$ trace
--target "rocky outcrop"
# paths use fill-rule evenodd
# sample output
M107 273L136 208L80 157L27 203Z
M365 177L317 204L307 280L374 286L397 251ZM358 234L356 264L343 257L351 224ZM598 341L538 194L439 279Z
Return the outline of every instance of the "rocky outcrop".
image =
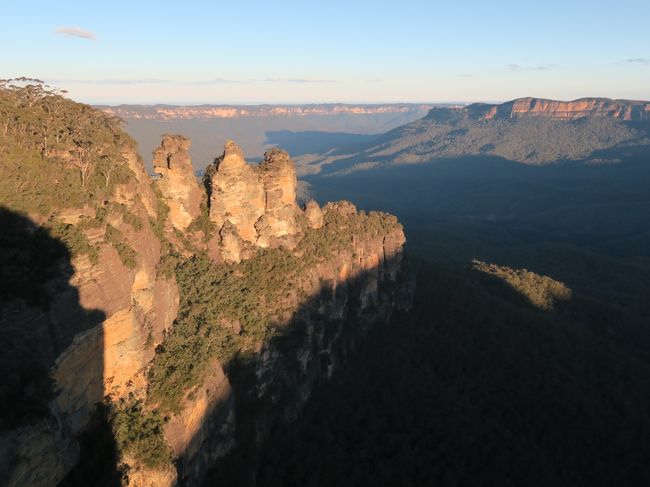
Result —
M532 98L528 97L514 100L498 105L479 103L469 105L461 110L467 112L471 117L486 120L515 118L523 116L538 116L556 119L567 119L572 120L587 117L604 117L627 121L637 121L650 120L650 103L642 101L620 100L615 100L603 98L584 98L571 101L562 101Z
M203 193L197 181L191 162L189 154L190 141L181 135L164 135L160 147L154 151L153 168L157 176L155 183L169 209L169 220L174 228L183 232L199 215Z
M304 212L306 218L311 228L316 229L321 228L323 224L323 213L321 209L317 203L313 199L305 205Z
M298 208L296 202L296 193L297 181L294 163L286 152L276 149L268 151L259 165L253 166L247 164L240 148L230 140L225 147L224 152L206 172L205 183L209 193L210 219L215 225L221 237L224 258L229 261L238 261L241 257L241 246L236 244L237 238L254 246L264 248L284 245L291 246L291 237L299 231L296 219Z
M257 239L256 222L265 212L265 193L259 172L246 163L241 149L233 142L229 141L226 145L223 153L206 172L206 186L209 190L210 197L209 210L210 219L216 226L219 232L227 220L232 224L241 238L254 244Z
M257 243L260 247L269 247L278 239L296 234L298 230L296 220L297 209L296 198L297 178L294 164L289 157L288 153L276 148L265 153L264 159L258 166L261 173L265 196L265 212L256 224L256 228L258 236Z

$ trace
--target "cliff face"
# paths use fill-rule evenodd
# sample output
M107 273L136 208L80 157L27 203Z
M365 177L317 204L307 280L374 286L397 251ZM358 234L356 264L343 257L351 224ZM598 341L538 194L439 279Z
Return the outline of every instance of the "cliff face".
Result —
M410 305L411 282L403 277L402 248L405 240L401 225L391 215L359 212L349 203L328 204L322 209L313 201L302 211L295 202L296 178L294 165L285 151L270 150L258 166L249 166L234 143L228 144L206 178L207 195L195 179L187 153L189 141L181 136L166 136L155 154L157 178L152 184L133 146L113 121L88 108L57 97L53 99L78 115L71 122L63 110L58 112L71 131L69 145L55 153L41 150L38 138L28 160L23 156L32 133L17 123L15 139L0 139L4 153L19 155L0 168L0 210L0 262L9 272L0 274L0 367L9 384L1 390L8 399L7 420L0 423L0 473L7 486L53 486L65 478L66 485L86 485L102 481L111 460L113 478L132 486L196 485L212 467L248 447L258 452L271 425L294 418L320 379L326 379L372 324L386 321L394 308ZM40 170L55 172L14 185L23 176L25 159ZM24 198L18 190L34 191L38 198ZM209 193L209 214L200 206ZM33 100L23 110L31 115Z
M44 304L34 305L25 297L1 299L0 326L3 333L14 328L31 336L8 343L29 350L38 366L48 368L52 384L51 392L41 391L35 400L41 401L50 395L46 411L40 414L38 420L25 419L14 428L0 432L1 471L4 485L12 486L41 485L56 485L79 460L80 451L77 439L89 423L97 405L107 397L116 400L146 386L145 368L176 316L179 298L175 280L158 273L162 247L149 221L156 219L156 200L147 175L132 145L127 143L120 146L98 188L110 185L108 176L121 172L123 176L106 198L89 195L83 207L54 207L47 223L46 245L65 245L69 248L51 263L58 270L44 281ZM24 219L26 223L7 234L7 239L21 235L30 246L36 237L34 223L44 218L37 212L24 217L11 213L10 219ZM26 250L16 247L8 240L4 251L15 254ZM27 272L42 255L34 255L21 272ZM65 194L59 194L60 201L65 201Z
M650 120L650 103L642 101L616 100L601 98L586 98L569 101L562 101L532 98L523 98L497 105L476 103L462 109L472 117L486 120L497 119L506 119L524 116L538 116L556 119L567 119L572 120L587 117L604 117L627 121L639 121Z

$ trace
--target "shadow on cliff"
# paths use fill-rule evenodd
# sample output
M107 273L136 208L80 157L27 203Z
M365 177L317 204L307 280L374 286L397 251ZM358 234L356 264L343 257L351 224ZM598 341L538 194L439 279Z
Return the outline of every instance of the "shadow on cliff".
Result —
M105 318L104 313L97 310L86 310L81 306L78 290L69 283L75 272L71 264L71 253L64 242L23 215L0 206L0 333L0 432L2 446L8 448L8 455L2 457L2 478L9 479L10 485L20 485L21 480L15 476L34 474L20 470L32 462L30 449L39 447L29 443L29 428L39 423L41 430L63 441L57 444L58 448L69 447L72 452L68 456L75 457L75 442L68 426L60 415L57 400L57 386L51 374L55 361L73 341L75 335L98 326ZM84 376L99 384L103 382L103 358L99 356L87 365ZM61 450L51 454L66 456ZM82 449L81 458L87 453L87 449Z
M232 390L230 397L213 405L198 434L190 442L186 451L177 461L180 485L197 485L242 486L255 485L256 468L267 436L271 431L298 418L312 391L331 376L332 372L346 362L350 354L371 328L385 325L394 309L409 307L414 277L400 255L383 261L377 266L363 271L337 284L325 280L315 294L305 299L287 321L273 326L276 333L256 352L241 353L223 367ZM234 448L224 452L224 426L230 409L235 416ZM395 269L402 269L390 278Z
M407 315L397 313L391 326L369 334L351 359L349 367L342 369L315 393L298 422L275 430L266 448L256 480L258 486L352 485L576 485L648 485L650 470L642 453L649 449L649 393L650 367L625 354L576 322L565 321L560 314L541 311L500 279L422 262L412 311Z

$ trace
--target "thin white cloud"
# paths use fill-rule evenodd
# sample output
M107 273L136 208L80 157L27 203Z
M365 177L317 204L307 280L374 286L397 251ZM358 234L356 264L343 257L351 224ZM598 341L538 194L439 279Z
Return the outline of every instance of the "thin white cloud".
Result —
M47 81L51 83L88 84L111 84L115 85L132 84L155 84L168 83L168 80L149 78L144 78L142 79L72 79L51 79Z
M513 71L543 71L555 69L559 66L554 64L538 65L522 65L514 63L506 66L508 70Z
M218 77L213 79L184 81L176 81L154 78L124 79L48 79L46 82L56 84L77 84L100 85L119 85L142 84L160 84L195 85L246 84L283 83L338 83L339 81L335 80L331 80L308 78L288 78L284 79L280 78L252 79L231 79Z
M650 65L650 58L630 58L625 61L628 63L637 64L641 64Z
M224 84L241 84L264 83L338 83L338 80L329 79L307 78L276 78L254 79L231 79L219 77L207 80L194 80L180 83L180 84L191 85L201 85Z
M215 78L206 80L197 80L182 82L179 84L188 85L203 85L224 84L241 84L250 82L247 80L228 79L219 77Z
M95 40L97 37L95 33L91 31L83 29L79 27L69 26L64 26L58 27L55 30L56 33L62 36L80 38L88 40Z
M306 78L267 78L261 81L265 82L278 83L338 83L338 80L328 79Z
M460 77L473 77L473 75L469 73L461 73L457 75Z

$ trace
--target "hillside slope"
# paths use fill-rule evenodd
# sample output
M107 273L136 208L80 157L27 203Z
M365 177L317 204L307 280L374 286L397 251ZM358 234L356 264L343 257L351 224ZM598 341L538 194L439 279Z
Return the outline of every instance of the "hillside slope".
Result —
M328 153L303 157L300 162L300 174L339 173L396 165L431 162L436 160L476 155L500 157L512 161L535 165L575 161L583 161L591 163L619 162L640 153L647 154L650 141L650 103L602 99L584 99L567 102L526 98L497 105L475 104L460 108L433 108L426 117L395 129L353 151Z

